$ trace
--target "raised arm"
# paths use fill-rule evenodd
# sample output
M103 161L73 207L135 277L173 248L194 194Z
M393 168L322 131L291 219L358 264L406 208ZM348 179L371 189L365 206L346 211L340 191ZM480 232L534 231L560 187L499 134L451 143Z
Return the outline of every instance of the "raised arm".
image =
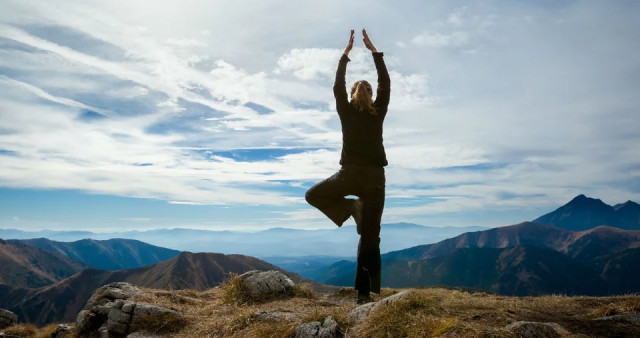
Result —
M370 40L366 32L363 28L362 32L363 36L363 41L367 49L369 49L372 53L378 76L378 82L376 99L373 105L384 114L386 114L386 110L390 99L390 79L383 57L383 53L377 51L377 50Z
M349 41L339 62L333 89L336 102L336 107L339 114L341 114L349 106L348 96L346 88L346 83L345 76L347 63L351 60L347 57L353 46L354 38L354 30L351 30L350 35Z

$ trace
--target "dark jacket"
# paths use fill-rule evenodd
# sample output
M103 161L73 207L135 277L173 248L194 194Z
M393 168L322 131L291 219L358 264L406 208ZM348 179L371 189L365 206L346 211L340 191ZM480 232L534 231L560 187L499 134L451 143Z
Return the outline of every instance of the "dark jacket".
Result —
M383 144L383 123L386 115L390 97L390 78L384 62L382 52L372 53L378 76L378 82L376 99L373 106L377 113L376 115L361 111L352 106L348 98L345 80L346 65L350 60L344 53L339 62L333 89L336 102L337 111L341 121L343 138L343 143L340 164L345 165L351 164L384 166L388 164Z

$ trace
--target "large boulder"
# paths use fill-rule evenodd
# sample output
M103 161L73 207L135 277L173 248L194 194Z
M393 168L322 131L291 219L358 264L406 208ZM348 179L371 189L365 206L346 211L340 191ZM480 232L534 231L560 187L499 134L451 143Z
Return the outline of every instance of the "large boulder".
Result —
M337 323L330 315L321 321L314 321L305 323L298 328L296 332L295 338L335 338L339 336L339 332L337 327Z
M12 312L4 309L0 309L0 329L3 329L12 325L16 324L18 319L18 316Z
M169 321L179 318L182 315L177 311L149 304L137 303L128 299L141 292L137 287L127 283L112 283L96 290L91 298L77 316L76 321L76 325L80 331L86 335L93 336L124 336L146 326L151 325L154 319L162 320L169 319Z
M120 282L116 282L101 287L96 290L88 301L84 308L79 313L76 318L76 325L82 332L89 332L98 330L103 324L107 324L112 309L120 310L126 300L141 292L139 288L129 283ZM111 320L113 324L116 320Z
M556 323L523 321L519 321L510 324L505 327L505 329L512 332L519 337L528 338L550 338L561 337L566 330Z
M281 272L272 270L268 271L251 270L239 276L242 279L243 287L247 292L250 299L256 301L274 298L278 298L292 295L295 285L293 281Z

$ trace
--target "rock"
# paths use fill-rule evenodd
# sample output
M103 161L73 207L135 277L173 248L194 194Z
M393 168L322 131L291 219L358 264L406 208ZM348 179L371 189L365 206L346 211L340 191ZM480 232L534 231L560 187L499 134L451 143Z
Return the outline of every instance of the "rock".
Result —
M130 314L132 314L136 305L136 303L131 301L125 301L121 309L124 312Z
M597 318L594 320L605 321L609 321L626 322L640 325L640 314L623 314L619 315L616 315L608 316Z
M258 321L272 321L293 320L298 319L302 317L300 314L292 312L286 312L278 311L274 312L258 311L253 316L254 319Z
M87 331L85 332L93 331L97 329L101 326L104 321L99 314L90 310L81 310L78 314L76 318L76 326L82 331Z
M70 325L64 324L58 324L56 328L56 330L52 336L52 338L65 338L73 336L71 331L72 329Z
M294 286L294 282L281 272L272 270L270 271L261 271L253 270L238 276L243 280L243 284L248 292L251 299L256 300L266 299L270 298L286 296L291 294Z
M132 317L131 313L127 313L115 307L110 310L108 315L107 326L108 330L115 333L119 334L123 334L127 333Z
M139 328L142 321L149 317L159 317L165 315L175 316L179 316L181 314L177 311L153 305L147 304L137 304L134 309L131 319L131 323L130 327L131 331L135 331Z
M97 289L87 303L85 309L99 305L104 305L109 302L112 302L116 300L124 300L128 299L141 292L141 290L135 286L129 283L121 282L115 282L103 286Z
M106 324L102 326L97 330L97 336L100 338L111 338L107 327Z
M104 290L102 296L106 298L123 300L128 299L141 292L139 288L129 283L123 282L114 282L102 287Z
M124 336L136 330L142 320L148 317L161 317L165 315L179 316L180 312L148 304L139 304L128 299L141 292L141 290L131 284L118 282L106 285L97 289L84 307L78 314L76 318L76 325L81 332L83 336L113 337L115 336L119 337Z
M298 338L334 338L338 336L337 323L331 316L324 318L322 322L316 321L306 323L302 325L297 329L295 337Z
M514 333L519 337L530 338L544 338L561 337L562 333L567 332L561 326L555 323L532 322L528 321L520 321L509 324L505 328L505 329Z
M0 309L0 329L2 329L8 327L17 323L18 318L17 314L16 316L13 312L3 309Z
M357 322L365 319L371 312L380 307L387 305L405 298L411 294L412 294L412 290L406 290L385 298L379 301L365 304L357 307L353 309L349 312L349 316L350 320Z

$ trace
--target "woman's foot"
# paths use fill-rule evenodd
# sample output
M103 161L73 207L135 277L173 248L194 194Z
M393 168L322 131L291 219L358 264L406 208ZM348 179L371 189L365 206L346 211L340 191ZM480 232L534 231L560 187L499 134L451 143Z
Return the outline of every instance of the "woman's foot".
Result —
M369 293L358 293L357 300L356 304L364 304L369 303L374 301L372 297L371 297Z

